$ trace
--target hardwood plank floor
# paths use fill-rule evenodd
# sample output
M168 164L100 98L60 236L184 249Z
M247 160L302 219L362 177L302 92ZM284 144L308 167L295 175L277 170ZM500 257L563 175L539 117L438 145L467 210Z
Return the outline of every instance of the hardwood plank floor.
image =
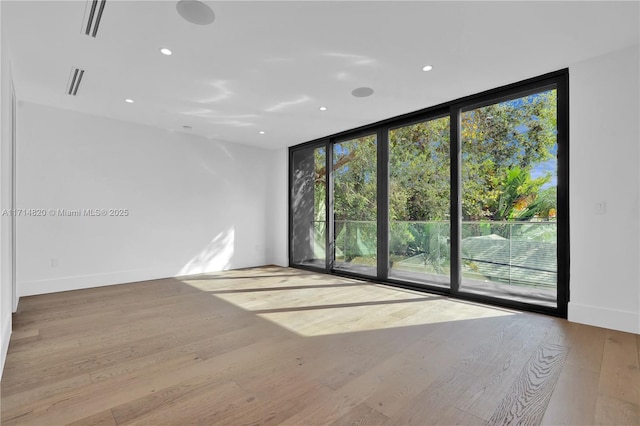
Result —
M279 267L262 267L204 275L151 281L21 298L1 385L1 420L3 425L179 425L196 424L375 425L599 424L640 425L640 336L572 323L551 317L486 306L344 278Z

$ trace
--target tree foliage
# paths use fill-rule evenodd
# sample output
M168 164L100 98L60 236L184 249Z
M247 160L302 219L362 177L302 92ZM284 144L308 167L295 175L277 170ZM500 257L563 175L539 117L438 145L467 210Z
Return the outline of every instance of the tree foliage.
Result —
M377 143L375 135L372 135L339 143L334 145L333 162L334 184L334 208L336 220L365 221L375 221L377 214Z
M462 220L467 221L522 221L555 219L557 193L552 172L542 172L540 166L554 157L556 148L556 90L552 90L464 111L460 114ZM450 209L450 118L446 116L389 130L389 189L390 251L410 256L423 255L424 264L439 272L448 262L448 244ZM337 246L359 246L346 259L360 254L365 246L376 247L377 192L377 155L378 145L375 134L333 144L332 168ZM316 204L317 220L324 221L326 177L325 149L316 149ZM346 229L347 223L352 223L353 230Z
M548 215L556 211L551 191L544 192L553 178L550 173L534 179L530 175L535 166L552 158L556 144L556 90L544 92L463 112L461 116L461 195L464 220L519 220ZM389 134L389 216L391 221L431 221L448 220L450 213L450 136L449 117L443 117L394 129ZM374 135L335 144L333 164L336 220L376 220L376 180L377 146L376 139ZM318 164L318 175L324 176L324 165Z
M510 175L525 175L529 176L534 166L552 158L552 151L556 144L556 91L554 90L495 104L463 112L461 119L462 143L462 166L461 171L463 218L469 220L491 219L495 220L516 219L516 217L506 217L503 212L515 206L500 206L507 198L505 191L513 190L508 181ZM511 203L521 202L526 198L531 204L536 199L540 190L553 176L547 175L544 182L537 180L527 187L517 186L517 194L512 193Z

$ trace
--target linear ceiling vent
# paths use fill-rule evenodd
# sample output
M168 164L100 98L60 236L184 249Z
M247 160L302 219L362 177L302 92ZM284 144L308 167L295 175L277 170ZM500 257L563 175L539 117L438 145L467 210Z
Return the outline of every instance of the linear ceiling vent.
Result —
M84 74L85 70L80 69L77 67L72 67L67 86L66 93L72 96L76 96L81 82Z
M105 6L107 0L88 0L87 4L88 16L86 21L86 25L83 25L83 31L87 36L96 37L97 33ZM86 11L84 16L87 16Z

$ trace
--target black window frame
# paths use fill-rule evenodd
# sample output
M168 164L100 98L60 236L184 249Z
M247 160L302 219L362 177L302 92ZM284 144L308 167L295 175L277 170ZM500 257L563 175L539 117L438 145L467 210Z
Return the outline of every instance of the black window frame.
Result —
M570 292L569 150L569 69L560 70L479 93L455 100L380 121L289 147L288 199L289 217L288 244L289 266L300 269L375 282L403 288L422 291L491 305L535 312L566 318ZM557 92L557 204L557 295L555 308L535 304L460 291L461 278L460 269L460 243L462 212L460 186L460 156L461 152L460 129L460 116L463 111L541 92L553 86ZM450 288L413 283L389 278L388 263L389 224L388 219L388 138L389 130L422 121L450 116L450 227L451 231ZM377 223L378 246L377 251L377 273L375 277L361 275L348 271L333 269L334 252L333 183L333 145L337 143L372 134L377 134L377 203L378 208ZM293 154L296 150L323 146L326 150L326 200L325 204L327 221L326 244L326 260L324 268L292 263L291 239L293 226L291 210L291 183Z

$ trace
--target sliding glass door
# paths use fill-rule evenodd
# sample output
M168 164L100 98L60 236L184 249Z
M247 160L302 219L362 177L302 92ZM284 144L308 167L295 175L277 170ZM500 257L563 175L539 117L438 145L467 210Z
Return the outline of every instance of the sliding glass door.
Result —
M568 302L569 232L568 206L568 75L565 70L398 117L295 147L290 148L290 265L375 280L414 289L432 291L456 297L565 316Z
M290 199L291 207L291 260L295 265L314 266L324 268L327 260L326 239L327 224L326 215L327 181L326 164L326 146L320 146L297 150L293 152L290 158L292 172L291 177Z
M333 145L333 159L332 163L333 177L334 235L334 269L351 272L367 276L377 276L377 253L378 249L377 232L377 138L375 134L339 142Z
M389 278L399 280L449 287L450 253L450 143L450 119L446 116L391 129L388 134L389 170L388 188L389 200Z
M461 191L462 202L461 263L462 280L460 291L553 307L556 307L557 275L557 217L558 211L557 182L557 92L554 87L539 92L464 110L461 114Z

